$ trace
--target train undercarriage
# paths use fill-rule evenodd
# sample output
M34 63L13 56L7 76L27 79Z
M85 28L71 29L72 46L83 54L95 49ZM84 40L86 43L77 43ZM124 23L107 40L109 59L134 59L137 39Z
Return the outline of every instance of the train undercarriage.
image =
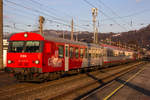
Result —
M23 81L30 82L30 81L35 82L41 82L53 80L58 79L62 77L71 75L76 74L88 72L93 71L104 68L113 66L122 64L129 63L129 61L127 62L122 63L111 65L99 66L86 67L84 68L74 69L64 72L66 71L49 72L51 73L47 72L44 72L43 74L42 69L33 67L31 68L9 68L8 66L7 71L10 73L19 81Z

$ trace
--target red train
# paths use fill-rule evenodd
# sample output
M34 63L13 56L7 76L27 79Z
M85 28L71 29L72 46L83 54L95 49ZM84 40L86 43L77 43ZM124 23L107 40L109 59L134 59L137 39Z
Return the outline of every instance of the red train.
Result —
M56 38L48 36L43 36L39 34L30 32L24 32L22 33L17 33L12 35L9 40L9 47L7 55L7 69L9 69L18 80L52 80L61 76L67 73L77 73L83 71L90 70L98 68L126 62L135 60L136 59L135 54L135 52L128 50L118 48L113 46L105 45L106 44L99 45L88 43L79 42L58 38Z

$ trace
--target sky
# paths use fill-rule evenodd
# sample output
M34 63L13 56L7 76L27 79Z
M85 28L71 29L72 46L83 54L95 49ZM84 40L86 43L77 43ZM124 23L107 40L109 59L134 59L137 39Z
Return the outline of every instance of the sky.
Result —
M3 4L4 32L6 33L10 33L26 31L38 30L39 24L38 19L39 21L39 16L43 16L45 19L44 25L44 29L65 30L71 30L70 26L71 22L72 18L74 22L74 31L88 31L93 32L92 13L92 8L97 8L98 10L98 14L96 18L97 22L96 21L97 27L99 32L107 33L114 32L116 33L129 31L133 30L137 30L150 24L150 0L3 0Z

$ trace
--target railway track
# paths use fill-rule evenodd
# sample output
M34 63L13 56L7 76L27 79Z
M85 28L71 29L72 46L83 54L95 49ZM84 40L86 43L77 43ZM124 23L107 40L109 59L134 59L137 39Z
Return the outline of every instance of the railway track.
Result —
M127 65L124 65L113 67L108 68L82 74L80 74L68 77L61 78L61 79L43 83L39 84L35 83L23 83L6 87L0 89L0 100L6 100L13 99L20 100L21 97L21 100L33 100L37 99L41 100L54 99L58 100L62 99L66 100L67 99L74 99L81 96L83 94L85 94L92 90L102 86L109 82L115 78L126 73L131 70L132 70L138 66L145 63L146 62L139 62L135 63L131 63Z
M106 72L104 76L101 74L100 76L100 73L97 77L97 74L95 77L91 76L95 81L87 82L88 84L79 87L74 89L74 90L66 92L66 93L59 95L53 98L49 98L49 100L74 100L72 99L77 100L82 99L82 97L83 97L99 88L101 88L102 87L116 78L124 74L125 74L141 65L145 64L143 63L137 63L139 64L135 64L127 67L123 69L124 68L117 70L119 71L114 72L110 73L112 72ZM47 100L48 98L47 96L46 98L42 98L42 100ZM111 69L110 71L112 71ZM106 75L107 74L109 75Z

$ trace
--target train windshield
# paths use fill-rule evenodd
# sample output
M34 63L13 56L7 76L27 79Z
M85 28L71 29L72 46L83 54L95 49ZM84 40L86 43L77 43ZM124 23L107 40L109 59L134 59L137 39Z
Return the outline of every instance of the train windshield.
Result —
M40 45L41 47L41 42L39 41L11 41L9 45L9 52L23 52L21 53L26 52L32 53L35 52L41 52Z

